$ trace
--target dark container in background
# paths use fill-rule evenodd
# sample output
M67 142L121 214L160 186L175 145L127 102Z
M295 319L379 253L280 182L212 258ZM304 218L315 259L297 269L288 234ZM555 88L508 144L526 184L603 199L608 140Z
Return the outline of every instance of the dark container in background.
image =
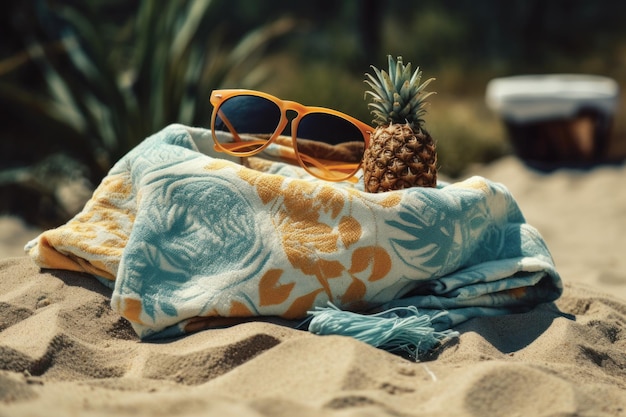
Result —
M551 74L549 75L525 75L493 79L487 85L486 100L489 107L500 116L504 123L515 154L525 162L538 168L549 169L561 167L585 167L611 161L607 152L619 99L619 86L613 79L601 76L576 74Z

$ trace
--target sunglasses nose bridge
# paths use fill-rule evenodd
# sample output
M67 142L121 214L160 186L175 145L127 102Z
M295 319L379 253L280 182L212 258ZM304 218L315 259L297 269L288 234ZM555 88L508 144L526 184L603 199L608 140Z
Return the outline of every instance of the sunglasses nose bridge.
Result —
M292 137L296 138L297 134L298 125L301 118L308 113L308 107L294 101L284 100L282 102L282 111L283 115L281 121L281 128L284 129L289 122L290 124ZM290 121L287 115L288 110L295 113L295 117L291 118Z
M290 110L294 111L299 114L304 113L307 111L307 106L305 106L297 102L285 100L281 103L284 111Z

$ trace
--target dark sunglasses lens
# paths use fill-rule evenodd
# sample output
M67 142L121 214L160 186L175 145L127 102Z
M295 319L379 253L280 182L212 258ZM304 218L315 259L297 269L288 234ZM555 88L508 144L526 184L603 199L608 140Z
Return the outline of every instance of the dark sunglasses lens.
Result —
M264 144L276 130L280 122L281 116L281 112L276 103L264 98L251 95L239 95L230 98L221 103L218 109L212 129L219 131L229 132L234 137L248 143L246 146L234 146L226 144L223 145L233 152L246 152L253 151ZM220 134L219 138L227 138L228 136Z
M361 130L351 122L341 117L325 113L311 113L304 116L298 124L297 138L297 148L303 162L309 171L316 172L329 170L325 174L335 178L348 177L358 170L365 148L365 141Z

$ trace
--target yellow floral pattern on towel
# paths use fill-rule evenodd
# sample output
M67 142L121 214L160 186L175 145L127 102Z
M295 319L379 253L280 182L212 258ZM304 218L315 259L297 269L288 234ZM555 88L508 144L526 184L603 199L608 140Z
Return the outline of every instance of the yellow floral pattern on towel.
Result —
M310 177L299 168L277 162L263 165L268 169L264 172L200 153L197 144L210 138L206 130L173 125L145 140L112 168L82 212L64 226L45 232L26 246L27 251L41 267L85 271L113 284L112 307L129 320L141 338L165 337L227 323L234 318L278 316L288 319L303 319L312 308L331 302L343 309L360 311L397 305L413 305L425 311L451 310L446 327L478 315L497 314L525 309L560 296L561 282L540 234L526 223L514 200L503 186L478 177L452 185L441 184L437 189L413 189L381 194L363 193L359 183L330 183Z

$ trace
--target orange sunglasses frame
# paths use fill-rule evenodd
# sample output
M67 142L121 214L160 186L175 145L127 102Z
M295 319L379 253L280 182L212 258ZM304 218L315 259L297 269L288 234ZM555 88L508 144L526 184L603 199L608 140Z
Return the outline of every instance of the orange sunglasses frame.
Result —
M297 133L300 120L305 116L312 113L323 113L339 117L351 123L358 128L362 135L365 143L365 150L369 145L369 140L374 128L344 113L329 108L306 106L293 101L283 100L269 94L254 90L238 89L222 89L212 91L210 101L213 106L211 121L211 129L216 151L239 157L246 157L253 156L261 152L279 137L289 122L286 112L290 109L298 114L291 122L292 145L296 159L301 167L311 174L321 179L331 181L344 181L354 176L360 167L360 162L352 172L344 177L330 176L323 176L308 168L304 162L297 148ZM279 108L281 113L281 120L269 139L257 148L251 151L237 152L224 146L219 141L215 133L215 123L221 104L232 97L248 95L259 97L269 100ZM220 116L237 142L243 142L234 128L222 113Z

